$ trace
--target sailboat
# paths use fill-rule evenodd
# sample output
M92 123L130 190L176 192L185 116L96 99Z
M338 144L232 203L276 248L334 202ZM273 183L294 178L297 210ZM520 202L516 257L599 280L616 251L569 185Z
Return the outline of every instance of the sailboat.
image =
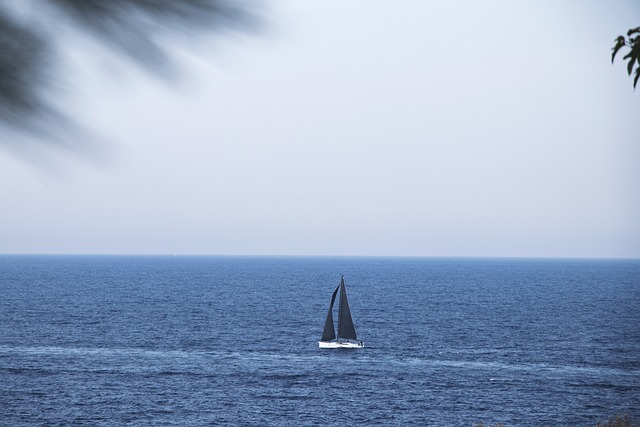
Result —
M325 323L323 334L319 344L319 348L360 348L364 347L363 341L358 340L349 307L344 279L342 275L341 284L334 290ZM337 337L335 331L332 311L339 289L340 295L338 315L338 330Z

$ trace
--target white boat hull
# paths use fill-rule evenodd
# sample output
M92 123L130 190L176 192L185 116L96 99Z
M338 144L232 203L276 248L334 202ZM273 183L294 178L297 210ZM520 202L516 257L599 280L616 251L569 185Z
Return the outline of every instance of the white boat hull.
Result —
M364 348L364 342L347 341L319 341L319 347L322 348Z

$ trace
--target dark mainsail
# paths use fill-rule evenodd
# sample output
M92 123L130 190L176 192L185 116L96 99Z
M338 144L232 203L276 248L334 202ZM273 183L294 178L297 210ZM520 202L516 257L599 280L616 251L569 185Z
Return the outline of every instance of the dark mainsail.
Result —
M340 287L339 285L334 292L331 301L327 316L326 318L325 325L321 341L330 341L336 338L333 319L332 311L337 294L338 290Z
M326 319L322 337L318 345L322 348L360 348L364 347L364 343L358 340L350 311L344 280L344 276L342 276L340 285L334 290ZM333 316L333 309L338 292L340 289L340 296L338 312L338 322L337 335L334 327Z
M353 340L357 340L355 328L352 319L349 307L346 290L344 282L344 277L342 277L340 287L340 299L339 303L338 326L338 338L341 338ZM335 291L334 296L335 298ZM325 330L326 332L326 325Z

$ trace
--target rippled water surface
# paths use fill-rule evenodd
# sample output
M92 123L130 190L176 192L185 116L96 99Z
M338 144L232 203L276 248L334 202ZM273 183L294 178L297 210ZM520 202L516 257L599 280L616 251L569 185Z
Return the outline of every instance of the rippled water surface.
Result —
M621 412L640 417L640 261L610 260L408 259L334 258L117 257L0 256L0 425L271 425L378 425L470 426L479 422L523 426L588 426ZM355 350L329 350L317 348L331 294L339 282L344 273L354 322L367 348Z

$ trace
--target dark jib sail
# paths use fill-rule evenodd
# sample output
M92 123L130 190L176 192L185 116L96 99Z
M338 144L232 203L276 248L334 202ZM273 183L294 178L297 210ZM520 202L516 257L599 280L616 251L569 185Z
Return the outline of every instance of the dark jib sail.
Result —
M335 339L336 337L333 320L332 311L338 290L340 287L339 285L334 292L331 301L327 316L326 318L325 325L321 341L330 341Z
M346 290L344 282L344 277L342 277L340 287L340 299L339 303L338 326L338 339L343 338L341 339L357 340L355 328L352 319L349 307ZM335 298L335 291L334 296ZM325 330L326 332L326 325Z

